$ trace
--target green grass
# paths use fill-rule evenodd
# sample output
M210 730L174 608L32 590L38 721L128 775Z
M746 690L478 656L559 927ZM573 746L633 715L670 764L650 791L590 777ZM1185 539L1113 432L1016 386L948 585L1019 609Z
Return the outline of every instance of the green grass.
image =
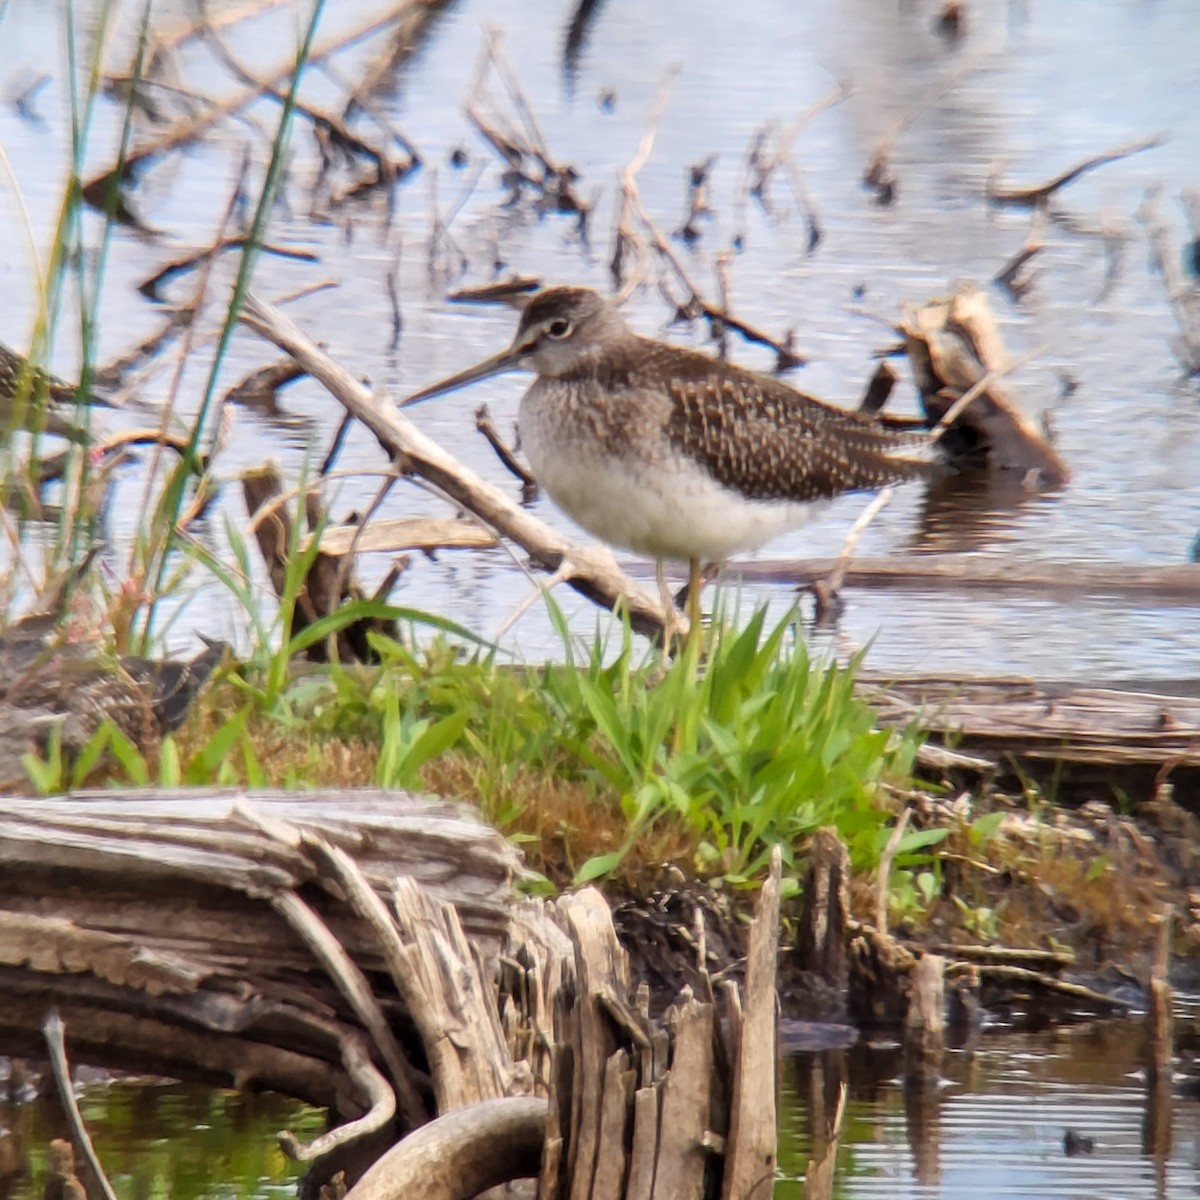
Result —
M658 653L640 649L627 627L615 648L597 637L585 658L532 666L504 661L496 649L449 639L443 621L407 614L410 636L404 643L376 637L379 668L334 667L293 677L285 669L296 643L259 657L222 685L184 731L143 755L108 727L72 766L53 753L28 764L38 790L51 791L101 777L117 784L186 783L284 787L369 783L461 795L504 831L523 841L533 866L561 882L637 876L667 859L720 885L738 887L759 879L776 844L793 867L814 830L832 824L848 844L855 868L875 866L894 816L887 788L909 783L918 736L876 728L871 710L853 695L853 669L814 663L796 637L792 614L769 628L761 610L741 629L718 624L708 639L702 666L687 652L661 670ZM901 850L914 863L930 835L911 833ZM358 611L353 605L335 619L346 621Z

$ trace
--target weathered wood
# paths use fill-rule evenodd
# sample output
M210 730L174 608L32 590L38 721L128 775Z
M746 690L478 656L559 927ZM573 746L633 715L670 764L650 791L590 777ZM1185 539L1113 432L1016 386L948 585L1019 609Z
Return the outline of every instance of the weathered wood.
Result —
M870 927L864 929L851 941L848 952L849 978L847 1005L850 1016L858 1026L867 1028L898 1025L906 1011L909 972L915 960L913 954L896 940Z
M651 1200L655 1181L655 1165L658 1153L659 1139L660 1089L656 1084L650 1084L637 1090L634 1100L634 1124L632 1148L629 1155L630 1167L625 1200Z
M395 1145L374 1164L348 1192L345 1200L472 1200L487 1189L518 1179L531 1178L538 1174L545 1132L546 1101L535 1097L515 1097L482 1102L437 1118Z
M937 299L906 315L902 328L909 359L927 416L935 424L948 415L954 402L973 386L1005 368L1008 358L984 293L965 283L948 299ZM1000 383L992 383L966 410L959 414L938 445L955 460L984 462L993 469L1036 473L1044 487L1060 487L1071 479L1067 464Z
M906 1071L909 1078L921 1080L936 1077L940 1069L945 1034L945 992L944 983L945 959L937 955L927 954L918 959L911 972L908 1003L904 1027L904 1039Z
M630 1069L630 1052L620 1048L606 1062L597 1153L590 1200L622 1200L627 1169L626 1133L629 1123L637 1071Z
M777 846L772 853L770 874L760 896L748 947L744 1004L738 1058L734 1068L728 1149L722 1184L722 1200L751 1200L772 1187L776 1160L776 976L778 947L781 870L781 853Z
M452 549L489 549L499 544L495 534L473 523L451 519L418 518L373 519L365 525L330 525L321 530L319 546L322 553L333 556L342 556L352 553L393 553L405 550L428 552ZM305 537L301 549L308 549L314 535L310 533Z
M817 830L811 846L803 887L803 905L799 922L796 947L797 964L802 970L816 973L840 993L847 985L846 947L849 912L849 883L850 869L848 851L834 827Z
M617 989L619 994L629 994L628 960L617 939L607 903L596 889L589 888L561 899L558 908L575 945L577 978L580 995L580 1030L579 1053L575 1065L578 1100L571 1157L571 1200L588 1200L594 1172L599 1139L605 1065L617 1046L611 1024L603 1008L602 995Z
M694 999L686 988L674 1013L674 1048L670 1071L663 1086L662 1111L653 1195L655 1200L702 1200L707 1153L701 1143L709 1128L713 1079L713 1005Z
M12 1053L39 1053L41 1021L49 1004L58 1004L78 1059L225 1086L272 1087L352 1118L376 1102L345 1074L343 1046L358 1026L337 1017L346 1010L332 979L316 964L302 940L271 907L272 898L304 895L304 906L359 969L375 979L388 969L378 936L345 901L341 885L326 878L326 863L312 851L312 838L352 856L367 887L385 903L398 876L413 876L428 895L457 905L466 936L493 959L507 917L518 860L511 846L464 807L395 793L226 794L184 790L177 793L85 793L59 798L0 798L0 1036ZM398 1000L389 995L382 1010L389 1024Z
M883 558L857 557L847 566L842 583L848 587L931 590L982 590L1006 593L1014 592L1068 602L1090 597L1125 599L1158 606L1200 606L1200 564L1184 563L1161 566L1136 566L1125 563L1088 564L1075 562L1035 563L998 558L981 559L949 554L907 554ZM837 565L837 559L767 559L735 560L723 567L726 574L746 579L805 585L827 578Z
M934 735L953 736L956 747L1010 762L1058 762L1133 767L1158 767L1169 763L1174 770L1200 767L1200 682L1182 681L1175 692L1044 683L1025 678L980 680L924 677L882 681L866 677L860 679L860 694L871 703L885 723L906 725L915 720Z

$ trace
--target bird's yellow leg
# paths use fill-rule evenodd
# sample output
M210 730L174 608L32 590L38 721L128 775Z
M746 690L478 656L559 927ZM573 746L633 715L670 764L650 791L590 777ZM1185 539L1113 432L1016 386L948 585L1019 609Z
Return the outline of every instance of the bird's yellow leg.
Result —
M703 583L701 563L699 559L694 558L689 561L689 577L687 615L689 623L689 647L693 645L702 649L702 637L701 594Z
M673 594L666 576L664 560L656 560L656 577L664 616L663 625L661 665L664 671L669 664L673 643L680 633L681 623Z

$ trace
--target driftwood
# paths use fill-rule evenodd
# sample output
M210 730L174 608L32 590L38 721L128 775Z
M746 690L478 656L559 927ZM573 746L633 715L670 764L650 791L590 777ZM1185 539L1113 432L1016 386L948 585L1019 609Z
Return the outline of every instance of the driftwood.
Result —
M915 719L932 735L953 737L955 747L1000 762L1053 763L1173 770L1189 778L1200 765L1200 682L1184 681L1177 694L1120 688L1043 684L1027 679L968 680L932 677L885 680L868 676L860 678L861 694L873 704L885 722L904 725Z
M547 1102L535 1096L487 1100L440 1117L397 1144L378 1160L346 1195L346 1200L408 1200L418 1196L423 1200L472 1200L489 1189L514 1180L535 1177L540 1167L546 1124Z
M387 977L387 954L377 934L346 901L342 879L329 873L327 845L352 856L362 880L384 904L393 903L396 877L411 877L427 895L450 902L482 961L494 963L508 915L517 856L503 839L460 806L393 793L229 794L186 791L168 794L87 793L51 800L19 798L0 802L0 1036L12 1054L41 1054L41 1023L50 1004L58 1006L76 1059L226 1086L273 1088L326 1107L343 1119L360 1115L372 1101L343 1074L344 1046L363 1035L339 998L340 985L316 964L299 935L280 914L279 898L303 896L315 920L372 981ZM399 1001L385 993L382 1011L393 1025ZM417 1071L423 1114L427 1087Z
M283 1150L311 1165L302 1194L311 1195L340 1173L355 1200L389 1200L417 1194L463 1200L497 1184L536 1175L539 1196L599 1200L646 1197L753 1200L775 1176L776 963L781 859L777 849L749 939L745 1002L733 981L684 992L662 1019L651 1019L646 987L633 988L607 904L595 889L511 909L515 854L499 836L453 805L382 793L227 796L187 792L133 797L95 793L48 800L0 800L0 1038L13 1054L37 1052L47 1007L59 1010L78 1059L238 1087L270 1087L328 1107L337 1127L306 1146L281 1133Z
M939 447L954 462L966 465L983 463L994 469L1033 473L1043 487L1060 487L1071 478L1067 465L997 379L1010 365L984 294L971 285L961 285L951 298L934 300L906 314L902 327L909 359L924 409L932 425L950 416L952 405L979 384L984 390L964 411L959 412L939 441Z
M394 553L405 550L417 550L430 554L443 550L469 549L474 550L495 548L499 541L490 531L470 522L451 519L417 518L396 518L372 521L365 525L326 525L320 533L320 549L323 554L341 556L353 553ZM301 549L307 549L314 535L310 534L301 542Z
M907 589L961 589L1022 592L1067 601L1088 597L1108 597L1161 605L1200 605L1200 563L1165 566L1131 566L1120 563L1090 564L1069 562L1037 565L1026 562L986 562L949 554L922 554L879 558L855 558L845 567L842 586ZM800 587L828 578L838 566L839 559L763 559L730 562L724 569L728 574L751 580L792 583Z

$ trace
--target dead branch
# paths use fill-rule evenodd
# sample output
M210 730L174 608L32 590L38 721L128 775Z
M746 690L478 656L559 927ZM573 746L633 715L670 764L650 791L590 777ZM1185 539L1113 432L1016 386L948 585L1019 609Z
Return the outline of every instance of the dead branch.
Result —
M374 520L367 524L343 525L327 525L321 533L320 547L322 552L333 556L344 557L356 553L395 553L406 550L415 550L431 556L441 550L476 550L493 548L498 544L494 534L468 521L449 519L415 518L397 518L388 520ZM300 545L307 549L313 535L309 534Z
M456 303L502 303L518 309L528 301L530 294L541 288L544 284L539 276L511 276L501 281L459 288L448 294L447 300Z
M846 571L844 583L853 587L950 590L955 588L1021 592L1057 599L1067 604L1088 597L1108 597L1167 606L1195 606L1200 604L1200 565L1188 563L1161 567L1141 567L1118 563L1091 564L1066 562L1038 564L1005 560L988 561L951 554L924 554L854 560ZM733 561L724 568L730 575L758 581L787 583L802 586L828 575L835 563L835 559L762 559Z
M155 139L131 151L123 162L88 178L83 185L82 194L90 205L103 209L112 186L124 189L153 161L184 148L203 137L217 124L239 113L260 97L262 87L280 87L295 71L295 55L289 55L286 60L259 78L260 86L246 88L213 105L206 111L194 117L175 123ZM413 0L402 0L386 13L368 18L359 26L315 46L307 61L312 65L386 29L402 18Z
M1022 277L1021 273L1025 267L1046 245L1042 238L1045 221L1045 215L1042 206L1036 206L1029 231L1023 244L994 277L994 281L1006 290L1013 301L1020 301L1032 285L1033 279L1027 276Z
M546 1133L548 1101L535 1097L514 1097L488 1100L438 1117L397 1144L373 1164L346 1195L345 1200L405 1200L418 1195L424 1200L468 1200L514 1180L537 1177Z
M1172 235L1159 206L1161 189L1157 187L1148 190L1136 214L1145 231L1150 248L1152 266L1162 279L1170 307L1178 327L1178 336L1172 340L1172 348L1186 371L1191 375L1200 374L1200 287L1186 280L1179 268Z
M294 607L291 626L293 636L336 611L341 605L365 598L361 587L344 569L344 559L319 551L312 561ZM354 620L329 639L311 644L304 652L310 661L371 662L377 657L369 642L374 632L393 639L397 632L395 622L385 618L365 617ZM254 534L277 596L283 597L287 588L288 560L294 546L302 541L293 534L291 515L283 505L271 506L269 518L255 521ZM277 466L269 464L242 474L242 487L248 513L253 519L283 491ZM325 524L320 498L310 490L304 497L305 518L309 533Z
M105 1173L85 1124L76 1099L67 1056L64 1035L65 1027L57 1009L51 1008L43 1025L43 1032L59 1097L71 1128L74 1144L81 1148L94 1179L107 1200L117 1200L116 1194Z
M279 413L278 393L286 385L304 377L304 373L291 357L283 357L251 372L224 394L224 402L236 404L272 415Z
M909 361L929 423L937 428L938 448L948 459L964 466L984 465L995 470L1018 472L1045 487L1060 487L1071 478L1070 468L999 381L1024 360L1009 360L985 295L971 284L961 284L949 299L934 299L915 311L907 310L902 325Z
M349 120L359 108L368 111L373 107L368 99L381 90L386 79L398 73L417 50L437 19L449 6L449 0L405 0L396 16L396 25L386 46L374 56L367 66L360 81L348 97L343 110L343 120Z
M931 87L910 109L900 115L887 130L876 145L864 169L862 180L864 187L874 192L877 203L885 207L893 203L900 183L891 165L891 155L894 144L915 119L934 104L980 65L979 58L971 58Z
M529 552L541 568L554 572L569 562L568 583L582 594L609 609L620 604L628 609L634 628L650 635L661 635L667 615L655 597L639 587L619 569L607 548L575 545L514 504L501 491L469 471L424 435L400 411L372 395L363 385L325 354L288 319L258 299L249 297L241 315L242 322L289 353L349 411L374 434L389 457L434 485L455 503L473 513L486 526L497 530Z
M525 187L536 195L535 208L538 213L552 212L577 215L579 239L586 245L590 205L576 190L580 175L573 164L559 161L552 156L531 105L504 52L499 32L491 28L487 34L483 53L465 105L465 115L508 166L506 181L512 192L510 204L518 201ZM482 100L488 76L493 73L498 76L506 92L515 121L512 125L499 115L489 117L483 113Z
M895 489L887 487L877 494L854 522L847 534L841 551L827 579L813 582L810 587L816 602L815 618L818 624L828 621L838 610L840 593L861 537L875 517L891 501Z
M1063 980L1054 975L1017 965L994 963L964 964L952 964L946 971L947 979L971 971L977 971L981 980L999 984L1015 984L1034 987L1077 1003L1083 1003L1102 1013L1124 1013L1130 1008L1126 1002L1082 985Z
M137 290L150 301L159 302L166 300L160 291L164 285L181 275L208 264L225 251L245 249L249 240L244 237L222 238L217 244L187 254L168 263L138 285ZM259 248L262 252L291 260L312 263L319 262L319 256L312 252L264 243Z
M782 339L777 339L759 328L733 315L730 311L706 299L692 279L681 259L645 210L636 181L636 170L627 169L622 178L622 207L628 198L629 212L637 217L659 256L670 268L687 293L687 299L674 305L679 317L686 320L706 319L715 338L724 329L733 330L747 341L763 345L776 353L776 371L781 372L803 365L807 360L795 351L793 335L789 333ZM635 159L638 170L642 164Z
M528 469L518 460L512 450L502 439L491 420L487 404L481 404L474 413L476 428L490 444L505 468L522 483L522 501L527 504L532 503L538 495L538 484L536 479Z
M1044 205L1054 193L1096 168L1162 145L1169 139L1169 134L1161 133L1151 137L1119 146L1113 149L1085 159L1044 183L1021 188L1005 187L994 174L987 183L987 196L994 204L1031 207Z
M907 806L899 817L881 854L876 874L875 917L875 929L881 937L888 938L888 908L890 875L892 866L913 811Z
M354 1031L333 1028L341 1048L342 1064L350 1080L367 1100L369 1108L363 1116L339 1126L305 1144L300 1142L287 1130L282 1131L276 1136L281 1148L295 1162L312 1162L383 1129L392 1121L396 1111L396 1095L386 1080L374 1066L365 1039Z

